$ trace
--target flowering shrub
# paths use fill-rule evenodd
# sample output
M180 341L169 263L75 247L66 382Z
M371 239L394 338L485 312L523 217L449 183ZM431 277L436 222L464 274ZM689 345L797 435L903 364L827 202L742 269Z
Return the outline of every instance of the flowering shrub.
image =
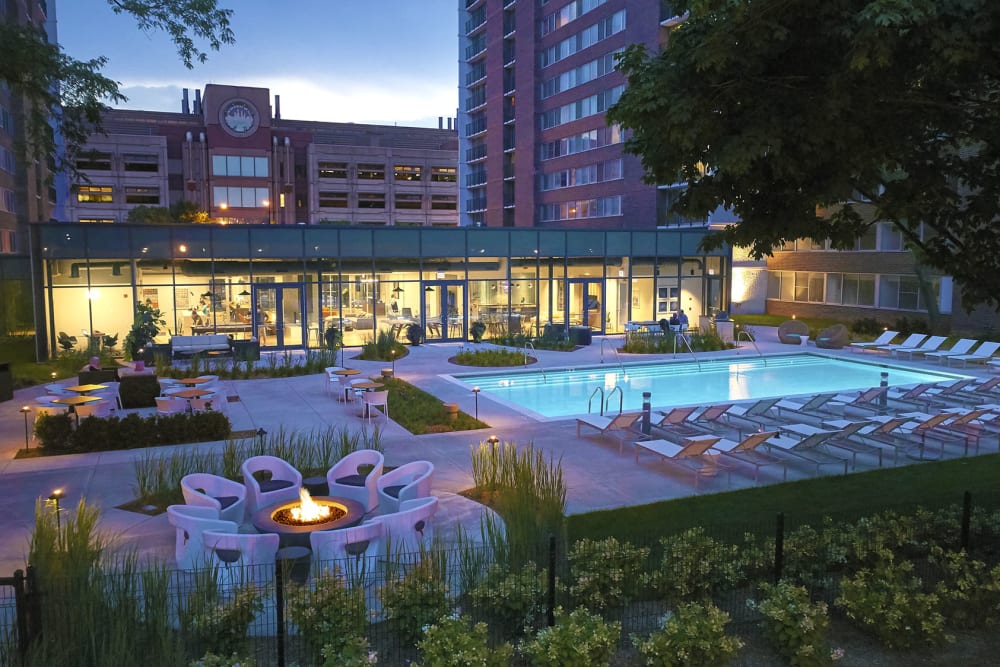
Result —
M326 571L313 580L313 587L301 586L291 587L287 595L287 608L289 617L298 628L302 637L315 652L324 649L339 651L348 640L366 634L368 624L367 611L363 589L349 587L339 571Z
M730 619L729 615L712 604L687 603L679 605L675 614L668 614L663 618L662 629L653 633L645 642L633 634L632 640L644 658L644 664L656 667L708 667L725 663L733 657L743 645L736 637L726 637L724 628Z
M827 645L826 638L829 622L826 603L820 601L812 603L805 588L782 582L774 586L762 585L762 599L756 606L763 616L761 624L764 636L793 667L811 667L829 664L843 655L840 651L831 652ZM753 601L747 601L753 606Z
M835 524L829 517L825 517L820 531L808 525L790 531L784 538L784 563L783 576L789 580L812 589L825 587L830 584L832 575L845 570L851 550L849 534L850 524Z
M606 623L600 616L592 614L581 607L567 616L560 607L557 611L556 626L542 629L532 641L522 644L521 651L532 659L532 664L538 667L601 667L609 665L611 656L621 632L621 623Z
M726 545L705 534L704 528L697 527L660 540L663 552L659 568L652 573L652 583L658 593L670 604L710 597L713 592L734 587L739 584L742 578L738 564L738 548L733 545Z
M595 611L602 611L609 608L622 606L638 592L650 580L646 570L650 548L638 548L628 543L622 543L612 537L598 541L586 539L576 541L568 555L571 573L570 593L576 603Z
M857 574L841 581L841 593L836 602L852 620L874 633L889 648L908 648L920 643L934 645L949 639L944 633L944 618L939 610L940 600L936 593L924 593L922 580L913 574L914 567L911 561L895 562L891 552L883 551L882 559L875 567L862 569Z
M969 558L965 552L946 552L939 547L933 547L928 560L939 570L941 585L939 592L942 602L942 612L951 626L962 628L974 628L997 624L1000 620L1000 564L989 571L983 562Z
M185 632L195 645L204 647L207 659L209 653L213 653L217 656L228 656L238 654L242 648L247 635L247 630L255 615L263 610L262 594L252 583L236 589L229 599L213 599L208 596L196 596L191 599L184 615Z
M250 659L241 657L234 654L228 657L223 657L208 651L201 659L190 662L188 667L254 667L254 661Z
M492 649L488 646L487 627L485 623L471 624L467 617L453 615L441 619L426 630L424 637L418 644L425 663L432 667L507 667L513 652L511 646L505 643Z
M424 628L450 612L452 607L446 582L442 580L431 558L425 556L420 562L415 564L399 579L389 581L381 590L381 597L386 618L392 621L402 641L410 645L415 644L422 636Z
M324 646L321 652L323 659L322 667L367 667L377 664L377 654L370 650L367 639L360 637L352 637L340 640L335 643Z
M517 572L510 572L505 568L495 564L490 566L484 581L469 592L470 601L477 608L487 610L491 619L498 623L503 634L510 635L533 631L542 625L545 609L545 571L539 571L534 562L529 562Z

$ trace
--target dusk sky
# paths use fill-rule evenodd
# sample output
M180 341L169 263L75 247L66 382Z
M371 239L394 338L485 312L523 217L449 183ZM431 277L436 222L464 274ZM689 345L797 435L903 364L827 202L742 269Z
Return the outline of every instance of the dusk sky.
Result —
M282 118L308 120L407 125L436 127L440 116L455 116L458 99L458 6L456 0L288 0L220 0L220 5L234 10L232 21L237 43L218 52L208 51L208 61L189 70L181 63L169 38L163 33L142 34L130 17L114 15L105 0L60 0L57 5L58 39L67 54L79 60L108 56L104 74L118 82L129 100L122 108L180 112L182 88L201 89L208 83L264 87L281 97Z

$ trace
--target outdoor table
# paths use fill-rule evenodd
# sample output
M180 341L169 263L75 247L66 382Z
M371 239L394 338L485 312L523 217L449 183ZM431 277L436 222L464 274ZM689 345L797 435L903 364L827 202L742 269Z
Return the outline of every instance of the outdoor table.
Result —
M65 405L69 406L69 410L76 416L77 424L79 424L79 417L75 410L75 406L103 400L102 398L94 396L76 395L78 396L73 396L56 398L51 401L53 403Z
M196 378L181 378L177 380L178 383L183 384L189 386L194 386L206 383L211 381L207 378L194 377Z
M351 376L358 375L362 372L359 369L343 368L332 372L332 374L339 376ZM352 388L348 386L344 386L344 401L345 403L349 401L349 392Z
M204 389L193 388L180 391L174 393L173 396L187 399L198 398L209 395L214 395L215 391Z
M88 394L89 392L102 390L109 388L105 385L99 384L86 384L84 385L78 385L65 387L65 390L84 395Z

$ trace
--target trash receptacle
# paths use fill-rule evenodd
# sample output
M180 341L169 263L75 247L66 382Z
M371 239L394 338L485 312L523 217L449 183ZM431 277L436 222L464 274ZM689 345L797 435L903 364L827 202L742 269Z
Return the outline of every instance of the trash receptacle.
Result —
M13 399L13 381L11 369L9 362L0 362L0 401L9 401Z
M569 340L576 345L586 346L592 344L592 331L590 327L586 326L569 326Z

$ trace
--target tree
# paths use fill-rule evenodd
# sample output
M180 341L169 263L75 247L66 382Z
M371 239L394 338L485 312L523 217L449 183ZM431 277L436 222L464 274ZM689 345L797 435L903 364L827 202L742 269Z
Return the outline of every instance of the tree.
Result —
M169 224L181 222L194 223L202 223L211 221L209 214L198 207L196 203L185 201L179 201L169 207L141 205L129 210L125 222L144 224Z
M734 211L742 222L705 238L706 249L728 243L749 249L754 257L768 256L775 245L798 238L830 239L835 249L850 249L868 226L882 220L894 223L920 261L955 278L963 287L965 307L981 303L1000 306L1000 139L1000 3L983 0L682 0L674 9L689 13L671 29L666 46L656 54L634 45L619 60L629 83L619 102L610 109L607 119L631 131L626 148L640 156L650 183L687 183L674 212L700 218L722 205Z
M0 81L7 81L13 93L25 99L25 145L19 147L21 155L29 159L39 155L52 155L57 157L56 167L73 169L74 158L93 130L100 131L101 113L107 104L127 101L118 84L101 73L108 60L103 57L87 61L78 61L65 54L58 45L48 43L46 34L38 28L3 22L0 26ZM183 63L191 69L195 61L204 62L208 56L195 42L203 39L212 51L236 41L230 26L231 10L218 8L218 0L106 0L115 12L133 15L142 31L164 31L170 36ZM63 138L66 154L57 156L53 126Z

